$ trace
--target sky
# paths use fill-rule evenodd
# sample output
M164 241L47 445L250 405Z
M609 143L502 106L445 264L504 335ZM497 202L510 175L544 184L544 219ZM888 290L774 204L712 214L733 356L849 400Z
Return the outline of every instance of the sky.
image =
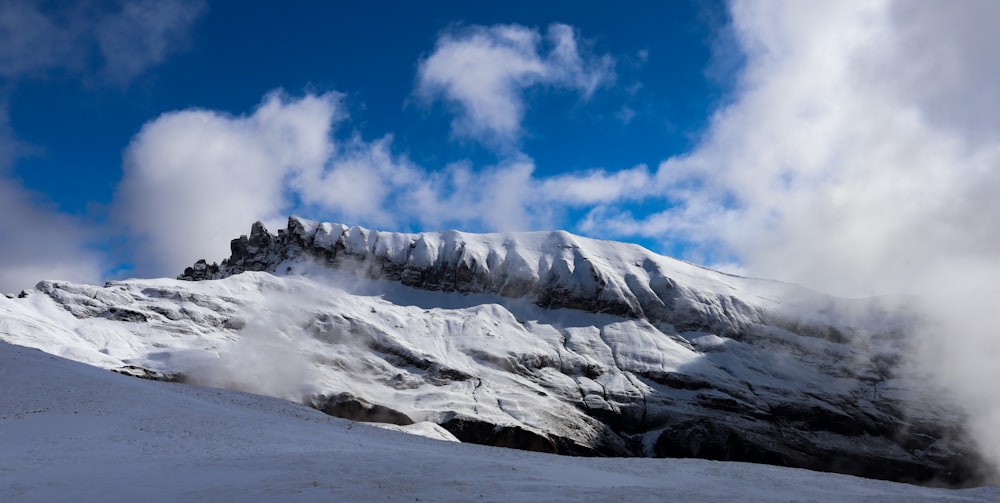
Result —
M318 2L206 2L198 0L50 2L15 0L0 5L0 233L0 291L16 291L46 277L91 282L131 276L174 276L196 259L221 260L230 241L261 219L275 229L289 214L386 230L421 231L456 229L475 232L562 229L593 237L636 242L652 250L726 271L789 281L844 295L911 292L926 287L917 275L946 257L972 270L997 264L1000 206L992 191L1000 185L1000 4L987 0L953 3L914 1L592 2Z

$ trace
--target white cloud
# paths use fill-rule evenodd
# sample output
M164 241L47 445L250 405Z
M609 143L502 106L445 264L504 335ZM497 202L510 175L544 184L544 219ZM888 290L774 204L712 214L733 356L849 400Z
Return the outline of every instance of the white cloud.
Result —
M539 180L537 189L540 195L549 201L575 206L585 206L643 199L649 195L649 186L651 178L648 168L643 164L629 169L610 173L604 170L558 175Z
M0 78L4 84L2 100L16 99L17 85L20 80L47 76L48 72L64 70L87 77L100 72L89 68L97 54L101 54L105 76L122 85L151 66L161 63L174 50L204 6L202 1L183 1L56 4L27 0L0 2ZM65 214L43 196L26 189L11 170L17 159L41 149L20 142L8 121L5 102L0 108L0 232L4 237L0 242L0 291L12 291L30 287L42 279L60 279L91 283L101 281L107 262L97 245L106 239L97 226L81 217Z
M99 235L95 227L78 218L60 213L57 209L48 205L42 196L26 191L17 181L5 176L0 176L0 235L5 236L0 242L0 255L4 263L0 270L0 293L8 293L30 288L43 279L54 279L93 283L100 281L102 277L102 255L93 246Z
M233 237L243 234L254 220L277 222L292 212L378 228L437 227L451 226L484 230L513 230L552 225L552 212L545 206L551 202L538 191L532 160L518 155L495 166L474 170L466 163L454 163L437 172L413 164L404 157L393 153L390 136L367 142L355 134L340 142L333 137L334 128L344 116L338 93L291 98L280 93L270 93L251 115L233 117L206 110L183 110L162 115L145 125L126 150L123 179L118 188L114 210L131 242L138 275L174 276L199 257L218 261Z
M0 107L0 237L0 258L0 293L10 293L31 287L42 279L59 279L86 282L94 282L101 279L101 255L91 245L97 240L98 232L95 227L79 218L63 214L41 195L26 190L10 171L12 162L19 157L32 153L33 148L18 141L10 129L5 108Z
M890 1L798 2L736 1L731 4L734 38L747 56L732 102L715 115L702 143L690 154L662 162L655 175L657 196L665 203L662 213L637 218L608 204L592 210L584 225L618 230L621 235L641 235L693 242L706 252L739 257L741 266L753 275L780 278L846 294L908 292L922 295L928 316L940 323L926 330L926 363L968 407L985 454L1000 462L1000 438L991 431L1000 415L1000 391L986 384L1000 380L997 365L1000 316L988 303L1000 297L1000 202L995 193L1000 184L1000 65L994 51L1000 44L1000 3L986 0L952 3Z
M636 115L635 110L630 107L626 106L622 106L619 110L615 115L622 123L628 125Z
M337 215L346 221L364 221L370 225L393 225L399 223L399 217L395 215L392 207L387 207L387 202L395 197L397 192L420 186L423 173L404 158L394 156L391 150L392 137L388 136L372 142L366 142L356 135L336 147L336 155L329 157L325 163L312 165L295 176L291 183L305 204L314 206L329 214Z
M601 86L614 80L614 60L609 56L592 57L581 54L576 33L568 25L554 24L549 27L545 40L546 55L542 53L542 36L537 30L517 25L476 26L443 34L439 39L433 53L419 63L416 94L427 102L440 98L455 107L456 118L452 121L452 133L455 137L474 139L497 148L509 148L522 136L521 125L525 110L523 91L530 86L545 85L574 89L586 100Z
M116 194L115 210L134 242L137 273L174 276L195 259L216 257L228 249L229 239L246 232L248 222L278 218L289 206L286 181L293 173L319 171L333 152L330 136L333 123L340 115L339 94L308 95L300 99L290 99L272 92L251 116L231 117L204 110L188 110L165 114L145 125L126 150L123 178Z
M657 171L655 193L669 204L664 212L635 222L609 205L593 213L625 231L724 246L756 274L780 277L846 293L905 290L914 287L913 267L949 255L981 255L1000 246L1000 233L990 223L1000 216L1000 205L987 189L1000 183L1000 114L978 114L979 109L1000 101L1000 68L978 43L1000 31L1000 10L994 2L971 3L963 16L935 4L840 3L820 6L808 3L733 3L734 30L748 58L733 104L717 112L703 143L693 153L662 162ZM947 64L960 74L920 70ZM937 9L948 10L949 14L935 15Z

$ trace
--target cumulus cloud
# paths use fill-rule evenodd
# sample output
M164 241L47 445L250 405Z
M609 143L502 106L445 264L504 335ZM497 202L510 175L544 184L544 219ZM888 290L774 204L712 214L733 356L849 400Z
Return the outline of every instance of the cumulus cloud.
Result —
M494 147L508 148L518 140L522 133L521 125L525 112L523 91L531 86L545 85L576 90L586 100L597 88L615 80L614 61L609 55L591 56L581 51L579 39L571 26L554 24L549 27L544 40L537 30L517 25L475 26L444 33L439 39L433 52L419 63L416 94L426 102L442 99L453 107L456 116L452 123L452 136L476 140Z
M647 166L639 165L629 169L612 172L604 170L557 175L540 180L538 190L546 200L571 206L587 206L606 203L619 203L625 201L642 199L648 196L651 177Z
M5 237L0 242L0 254L3 258L4 266L0 268L0 292L14 292L31 287L42 279L55 279L89 283L99 282L102 277L102 257L95 247L99 235L96 228L82 219L61 213L41 196L26 190L15 180L9 177L0 177L0 233Z
M15 127L8 122L6 100L16 99L17 86L24 80L44 77L54 71L68 71L89 80L99 74L110 82L123 85L150 67L160 63L180 44L195 18L205 9L202 1L166 0L162 1L51 3L28 0L0 2L0 82L3 102L0 106L0 235L0 256L4 257L0 271L0 291L14 291L33 286L39 279L59 279L93 283L101 280L108 262L96 246L107 237L95 224L82 217L66 214L42 195L26 189L17 177L13 167L18 159L44 149L18 141ZM97 64L102 70L91 70Z
M987 188L998 186L1000 154L999 114L978 113L1000 100L1000 68L993 58L983 57L981 44L1000 32L1000 9L993 2L969 2L966 9L949 9L929 3L841 2L834 5L735 2L733 8L734 31L748 58L732 105L718 111L701 146L684 156L669 159L658 167L650 195L666 201L664 212L637 220L608 206L594 210L594 218L629 234L677 238L712 246L722 245L756 273L803 282L843 293L904 291L914 286L913 268L947 255L990 258L1000 242L1000 232L991 224L1000 214L1000 205ZM956 73L923 70L944 65L954 68Z
M392 137L388 136L368 143L354 134L350 139L335 146L331 143L331 155L326 162L310 166L296 175L291 184L306 205L313 206L326 213L338 215L346 221L364 221L372 225L392 225L398 223L398 218L386 203L405 187L416 187L422 184L423 172L403 158L394 155L391 148Z
M0 292L15 292L32 286L41 279L46 278L85 282L95 282L101 279L101 256L91 246L97 233L96 229L79 218L59 213L42 195L26 190L10 171L12 161L35 150L18 141L10 129L4 108L0 107L0 236L0 257L4 257L0 270Z
M1000 462L1000 439L991 429L1000 416L1000 395L990 383L1000 379L997 366L1000 318L988 304L1000 295L1000 201L994 193L1000 182L1000 63L993 53L1000 44L1000 4L989 1L953 3L886 1L832 2L732 2L732 37L744 52L745 62L731 104L717 111L701 144L689 154L664 161L655 172L651 196L663 202L663 212L637 218L611 204L595 207L583 225L616 230L619 235L639 235L696 243L694 253L716 254L715 260L738 259L740 266L753 275L780 278L843 294L916 293L923 299L925 315L935 322L924 327L926 364L967 407L986 455Z
M454 226L484 230L509 230L533 228L549 221L533 175L534 163L521 155L492 166L473 169L466 163L456 163L437 170L420 167L392 151L392 136L367 141L355 134L339 141L334 133L345 116L339 93L291 97L279 92L271 92L250 115L236 116L196 109L169 112L147 123L126 149L123 178L117 190L114 210L134 250L135 272L141 275L174 275L198 258L217 259L228 247L229 240L243 233L255 219L278 224L289 212L303 212L350 223L386 228Z
M116 194L115 209L133 242L137 272L142 274L175 275L196 258L212 257L227 249L229 240L245 231L250 221L276 219L289 205L284 185L291 173L321 170L333 148L329 140L333 123L340 113L339 94L309 95L300 99L288 99L279 93L271 93L251 115L235 117L204 110L187 110L165 114L145 125L126 150L123 177Z

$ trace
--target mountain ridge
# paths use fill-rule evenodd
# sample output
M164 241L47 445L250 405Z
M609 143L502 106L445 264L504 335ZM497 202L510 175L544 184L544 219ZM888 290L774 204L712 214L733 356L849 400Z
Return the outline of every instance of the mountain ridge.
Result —
M468 293L492 293L508 298L529 297L542 308L566 308L646 319L654 323L688 321L675 329L721 331L726 335L740 335L739 325L760 321L761 314L732 293L740 289L712 277L771 286L786 298L803 297L827 300L829 296L792 284L727 274L654 253L638 245L576 236L565 231L542 231L521 233L472 234L455 231L424 233L400 233L375 231L356 226L316 222L290 216L287 227L272 235L260 221L253 224L250 235L231 240L231 256L216 265L200 260L176 278L184 280L218 279L246 271L263 271L281 274L279 267L285 261L308 259L326 267L345 270L363 277L393 281L422 290ZM678 295L674 278L680 274L687 280L681 287L694 283L701 291L726 297L724 311L705 299L694 296L695 304L676 305L692 298ZM729 327L711 323L720 319L727 319Z

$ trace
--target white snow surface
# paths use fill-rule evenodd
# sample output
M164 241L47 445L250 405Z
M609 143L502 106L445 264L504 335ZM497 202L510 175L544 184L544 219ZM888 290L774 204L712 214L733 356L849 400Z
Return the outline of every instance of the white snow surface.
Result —
M1000 501L1000 487L946 490L771 466L697 460L577 458L431 440L330 417L315 410L273 398L219 389L135 379L0 341L0 502L38 501L406 501L684 501L845 501L896 502L931 501L973 502Z

